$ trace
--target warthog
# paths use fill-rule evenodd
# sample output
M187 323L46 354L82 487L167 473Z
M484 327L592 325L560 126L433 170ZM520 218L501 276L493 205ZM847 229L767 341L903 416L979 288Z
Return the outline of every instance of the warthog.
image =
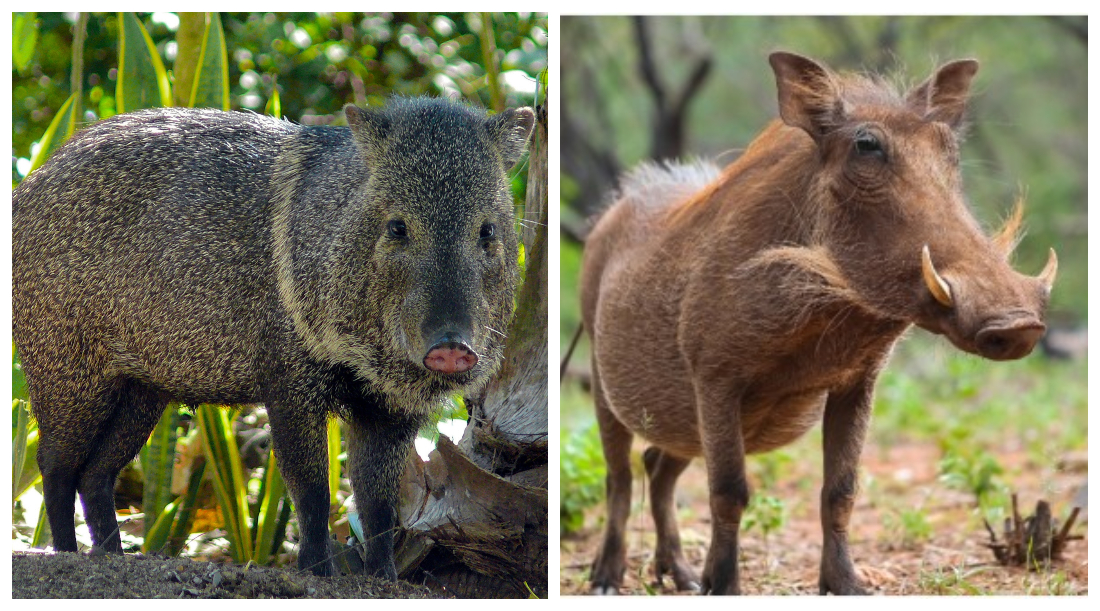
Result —
M988 237L969 212L961 188L959 157L960 129L977 61L960 59L942 66L925 82L901 97L877 78L837 74L813 60L786 52L769 56L777 83L780 119L770 123L733 164L721 171L708 164L644 166L625 179L617 200L596 224L587 242L581 280L583 324L593 338L593 393L607 467L608 527L591 575L594 592L614 593L621 584L625 566L624 527L629 513L631 478L629 451L634 433L651 443L644 456L657 535L656 568L658 579L670 573L677 587L715 594L739 594L738 545L740 521L750 495L744 456L789 444L823 419L824 483L821 492L821 520L824 540L819 582L820 593L864 593L850 558L847 534L857 487L857 468L871 410L874 383L900 336L913 324L946 337L960 349L997 361L1027 356L1045 331L1044 316L1058 263L1052 249L1046 268L1035 278L1016 273L1007 262L1020 221L1020 206L997 235ZM713 534L701 582L683 556L674 515L673 491L677 478L696 455L706 458Z

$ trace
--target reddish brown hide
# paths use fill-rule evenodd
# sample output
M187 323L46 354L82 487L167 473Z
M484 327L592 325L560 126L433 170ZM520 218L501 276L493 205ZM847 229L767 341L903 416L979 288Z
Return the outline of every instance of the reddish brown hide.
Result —
M770 123L737 161L721 172L709 164L644 166L626 178L617 202L601 218L587 241L581 281L583 323L593 338L593 392L608 471L607 531L591 574L594 591L613 594L620 587L625 566L624 528L629 512L631 479L629 448L636 433L652 444L644 455L657 534L656 567L658 579L670 573L677 587L717 594L738 594L738 541L740 520L750 494L744 455L784 446L824 419L824 481L821 493L823 545L819 584L821 593L863 593L849 555L847 533L857 486L857 469L872 404L873 386L895 342L912 323L946 337L960 349L996 360L1027 356L1045 330L1043 320L1057 266L1053 251L1046 269L1036 279L1016 273L1007 263L1020 219L1019 208L998 236L985 236L965 204L959 169L959 132L977 61L963 60L944 64L925 82L902 97L875 77L835 74L817 62L788 52L769 57L776 77L781 120ZM683 557L674 516L673 490L678 477L696 455L706 458L713 526L711 543L701 581Z

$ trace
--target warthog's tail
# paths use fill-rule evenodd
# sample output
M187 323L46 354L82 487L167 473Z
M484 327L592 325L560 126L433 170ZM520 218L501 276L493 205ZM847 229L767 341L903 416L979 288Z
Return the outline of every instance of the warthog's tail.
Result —
M560 367L560 375L559 382L564 379L564 375L569 361L574 350L584 329L583 322L578 325L565 354L562 359Z

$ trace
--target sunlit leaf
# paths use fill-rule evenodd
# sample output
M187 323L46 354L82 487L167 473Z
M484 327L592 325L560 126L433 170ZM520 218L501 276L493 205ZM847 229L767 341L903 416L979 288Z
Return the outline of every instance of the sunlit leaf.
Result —
M76 108L75 101L78 94L74 93L67 99L53 119L39 143L39 150L32 156L30 169L28 175L43 164L48 159L49 155L68 139L72 135L78 119L75 115Z
M224 110L230 110L229 76L228 59L225 39L221 21L218 12L209 13L200 51L197 74L193 84L189 106L194 107L217 108Z
M119 113L129 112L145 108L171 105L171 96L167 73L156 48L146 30L134 13L119 13L119 63L116 92L116 106Z
M13 67L22 75L34 57L34 53L38 38L37 13L31 12L29 13L13 13L12 20L13 29L12 50Z

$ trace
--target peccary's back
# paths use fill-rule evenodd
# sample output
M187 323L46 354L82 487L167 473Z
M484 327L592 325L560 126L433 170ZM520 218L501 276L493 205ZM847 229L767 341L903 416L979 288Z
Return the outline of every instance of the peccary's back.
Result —
M19 186L13 196L13 299L15 339L31 368L80 359L107 376L126 375L149 381L167 391L204 400L245 400L253 393L256 352L263 336L279 325L270 247L270 181L276 157L303 128L257 115L200 110L161 109L116 116L80 132Z

